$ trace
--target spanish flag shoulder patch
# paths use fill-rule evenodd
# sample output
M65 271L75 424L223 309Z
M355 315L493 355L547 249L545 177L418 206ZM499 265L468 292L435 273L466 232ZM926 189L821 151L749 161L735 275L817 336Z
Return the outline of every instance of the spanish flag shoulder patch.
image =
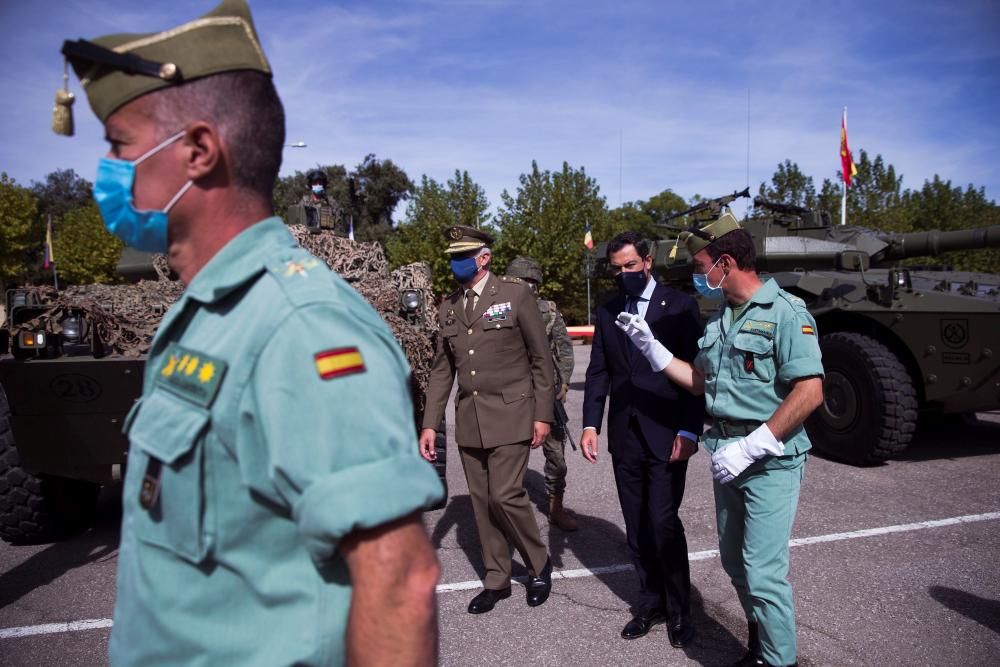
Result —
M343 347L319 352L314 355L316 369L322 381L353 374L365 372L366 368L361 354L356 347Z
M814 327L810 325L803 325L801 328L802 334L809 335L815 335Z

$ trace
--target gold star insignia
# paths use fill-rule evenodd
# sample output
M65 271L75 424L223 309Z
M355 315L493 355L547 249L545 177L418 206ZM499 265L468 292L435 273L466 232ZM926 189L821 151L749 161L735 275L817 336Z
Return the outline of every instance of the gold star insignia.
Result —
M198 376L199 381L203 384L208 383L213 378L215 371L215 365L210 361L206 361L201 367Z

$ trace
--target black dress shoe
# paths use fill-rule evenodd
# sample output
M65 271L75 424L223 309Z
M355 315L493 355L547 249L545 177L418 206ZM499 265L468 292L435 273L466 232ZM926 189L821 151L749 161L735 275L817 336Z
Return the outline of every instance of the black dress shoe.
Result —
M503 589L485 589L473 598L468 607L468 612L472 614L479 614L491 611L499 600L511 597L511 588L509 586Z
M683 648L690 644L695 635L695 630L689 618L682 616L669 623L667 628L670 645L676 648Z
M654 625L665 622L666 618L662 611L654 611L641 613L632 618L626 625L621 632L622 639L635 639L646 635Z
M526 599L528 606L538 606L544 603L549 596L551 589L551 576L552 570L551 559L547 559L546 564L537 576L529 576L526 586Z

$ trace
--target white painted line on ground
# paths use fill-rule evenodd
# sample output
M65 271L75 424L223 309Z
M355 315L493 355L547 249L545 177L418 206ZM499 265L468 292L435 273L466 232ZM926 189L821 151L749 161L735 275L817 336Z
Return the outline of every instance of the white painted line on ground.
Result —
M81 631L107 628L112 626L112 619L90 619L77 621L0 629L0 639L18 638L36 635Z
M978 514L868 529L810 537L792 539L789 543L790 547L795 547L821 543L863 538L985 521L1000 520L1000 512ZM107 628L112 626L112 619L92 619L77 621L0 629L0 640L37 635L80 631ZM551 574L553 579L570 579L597 576L633 570L632 564L618 564L602 567L555 571ZM445 593L482 588L481 580L466 581L439 585L436 589L438 593ZM711 559L719 556L719 551L714 549L688 553L689 561L695 561ZM521 584L525 583L527 577L519 577L514 580Z

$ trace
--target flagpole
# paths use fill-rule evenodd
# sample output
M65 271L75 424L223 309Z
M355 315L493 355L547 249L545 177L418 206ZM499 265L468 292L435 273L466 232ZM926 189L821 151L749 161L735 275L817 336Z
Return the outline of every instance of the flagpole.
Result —
M847 175L845 172L842 176L842 197L841 224L842 226L846 225L846 189ZM847 108L846 105L843 109L843 125L844 131L846 134L846 124Z

